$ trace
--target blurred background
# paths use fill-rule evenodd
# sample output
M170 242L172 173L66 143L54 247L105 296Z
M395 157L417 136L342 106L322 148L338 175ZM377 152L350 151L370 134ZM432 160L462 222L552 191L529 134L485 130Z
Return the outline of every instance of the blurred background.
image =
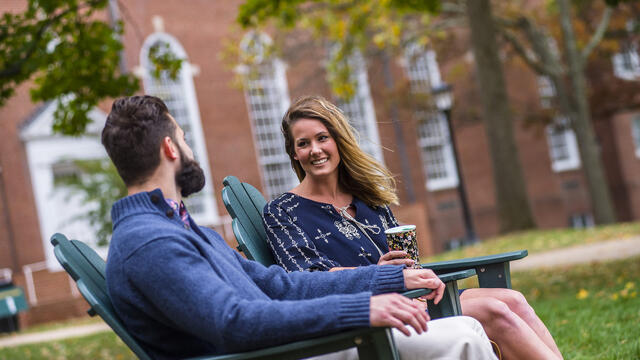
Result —
M114 97L146 93L163 99L182 128L209 181L203 191L187 200L188 209L198 223L215 228L232 247L236 245L221 198L222 179L230 174L257 187L269 199L297 185L280 132L280 119L291 102L300 95L319 94L337 103L360 134L360 145L397 175L400 205L392 209L402 223L417 224L421 255L426 257L500 236L518 235L508 240L523 248L546 249L526 236L537 231L584 228L640 220L640 5L635 1L557 0L478 1L336 0L316 1L214 0L74 0L48 1L2 0L0 4L0 188L0 283L7 289L22 288L21 296L8 296L17 304L6 305L4 331L83 315L87 306L71 281L55 260L49 240L56 231L92 244L106 257L111 227L109 212L112 202L127 193L100 145L100 133ZM613 237L640 233L636 225L619 228ZM566 233L545 232L544 240Z

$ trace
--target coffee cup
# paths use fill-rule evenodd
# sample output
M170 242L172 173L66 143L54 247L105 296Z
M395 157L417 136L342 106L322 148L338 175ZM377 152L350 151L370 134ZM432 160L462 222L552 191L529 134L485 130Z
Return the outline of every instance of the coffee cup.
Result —
M386 230L385 234L388 246L390 251L399 250L404 251L408 254L408 258L414 259L414 268L420 268L420 261L419 257L416 233L416 225L401 225Z

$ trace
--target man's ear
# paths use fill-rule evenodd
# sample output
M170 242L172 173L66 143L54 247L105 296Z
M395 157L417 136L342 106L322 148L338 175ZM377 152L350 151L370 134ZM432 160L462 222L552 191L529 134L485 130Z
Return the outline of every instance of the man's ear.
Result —
M169 136L167 136L163 139L162 144L162 151L168 159L172 160L176 160L179 156L177 148L177 144L175 144Z

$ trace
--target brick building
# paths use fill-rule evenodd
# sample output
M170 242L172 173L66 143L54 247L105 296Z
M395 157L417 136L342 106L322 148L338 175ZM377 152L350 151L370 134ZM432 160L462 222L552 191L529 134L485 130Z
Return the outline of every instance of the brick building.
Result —
M414 109L399 102L395 108L391 105L384 75L387 70L397 83L407 82L412 93L429 91L446 81L453 84L456 103L452 114L459 160L464 177L473 221L479 238L495 235L498 231L491 166L483 123L469 113L466 96L476 86L472 76L448 78L455 67L466 67L472 75L473 61L468 49L441 60L434 51L415 46L386 66L382 60L355 53L352 59L357 93L351 100L338 100L331 94L322 65L328 55L325 46L311 47L291 62L263 56L260 44L271 41L266 34L242 33L234 22L239 1L191 0L188 6L176 1L123 0L119 13L125 24L125 67L141 78L144 92L162 97L184 130L207 175L207 188L187 203L194 218L201 224L217 228L232 246L234 241L220 196L223 178L230 173L254 185L270 198L294 186L297 181L289 165L279 130L280 119L292 99L304 94L320 94L335 100L350 117L362 137L362 146L398 176L401 205L393 210L401 222L417 224L423 256L455 245L464 235L456 171L449 131L443 114ZM72 218L87 207L54 185L55 178L74 171L68 161L106 157L98 136L111 103L106 103L90 113L94 121L84 137L68 138L50 133L54 104L33 104L28 95L29 84L24 84L0 111L0 231L0 269L11 269L14 281L27 289L31 310L22 317L23 325L80 315L87 307L54 258L48 240L55 231L89 242L95 241L92 228ZM535 221L540 228L592 225L590 204L573 131L561 127L533 128L523 126L525 114L517 111L515 133ZM625 109L596 125L619 220L640 219L640 109ZM540 78L520 68L505 66L509 92L515 106L532 103L541 108L554 91ZM177 80L149 76L148 50L156 44L166 44L174 53L186 59ZM228 39L239 39L236 45L262 59L243 89L233 85L236 73L249 70L241 67L230 69L220 56ZM614 59L612 73L636 82L640 75L640 62L636 51L628 51ZM25 6L21 0L1 1L0 12L19 11ZM98 248L105 256L107 248Z

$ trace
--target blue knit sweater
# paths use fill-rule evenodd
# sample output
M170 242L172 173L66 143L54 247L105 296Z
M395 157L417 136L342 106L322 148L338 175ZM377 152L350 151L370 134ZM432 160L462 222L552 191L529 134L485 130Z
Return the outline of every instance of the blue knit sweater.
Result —
M369 301L372 294L405 290L401 266L370 266L342 272L301 272L287 273L279 266L265 267L256 262L247 260L231 249L217 233L192 221L188 230L164 199L160 189L150 192L140 193L118 200L111 209L114 228L106 269L108 291L116 311L128 329L154 358L175 358L245 351L336 332L348 328L369 326Z

